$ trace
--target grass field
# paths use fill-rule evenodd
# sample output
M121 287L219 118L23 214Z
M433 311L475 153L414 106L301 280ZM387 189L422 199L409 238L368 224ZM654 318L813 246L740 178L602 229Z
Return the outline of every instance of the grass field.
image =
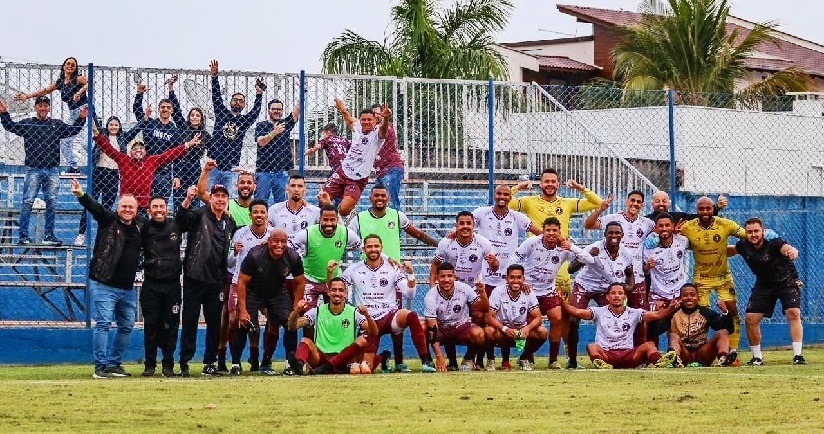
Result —
M266 377L246 373L240 378L139 378L143 366L125 366L136 378L92 380L91 365L36 366L32 367L5 366L0 372L0 432L269 432L356 433L456 432L483 433L596 432L622 433L629 432L712 432L735 433L824 432L824 349L805 350L808 366L792 366L790 351L765 352L766 367L657 369L618 371L576 370L519 372L423 374L389 374L362 376ZM545 358L537 364L546 367Z

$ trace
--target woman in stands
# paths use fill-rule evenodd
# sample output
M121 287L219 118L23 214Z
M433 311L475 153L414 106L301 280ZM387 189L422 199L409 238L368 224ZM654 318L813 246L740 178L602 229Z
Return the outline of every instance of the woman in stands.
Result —
M185 192L187 187L196 185L201 172L202 163L201 161L208 148L209 142L211 137L205 128L205 117L202 109L195 107L190 109L186 121L178 131L176 137L172 139L172 143L184 143L193 139L196 135L200 134L200 144L193 148L183 157L175 163L173 171L174 175L174 189L183 193L174 195L174 203L175 209L179 209L180 204L185 198ZM173 108L176 112L180 110L179 105Z

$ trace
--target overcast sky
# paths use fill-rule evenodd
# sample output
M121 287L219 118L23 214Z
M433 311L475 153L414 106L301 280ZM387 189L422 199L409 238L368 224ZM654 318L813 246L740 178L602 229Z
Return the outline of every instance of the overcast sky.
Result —
M370 39L382 40L389 31L389 13L394 0L339 0L269 1L235 0L228 2L209 0L74 1L48 2L7 0L2 2L3 22L0 61L60 64L66 56L76 56L82 64L90 62L100 65L182 68L207 68L210 59L219 58L222 69L276 72L321 72L320 56L327 42L348 28ZM824 27L821 22L824 6L821 1L783 0L733 0L733 15L752 21L777 21L781 31L824 44ZM557 12L555 1L537 0L513 0L516 7L507 29L496 38L500 43L591 34L591 25L577 23L573 17ZM640 0L567 0L561 3L635 11ZM447 6L454 1L442 1Z

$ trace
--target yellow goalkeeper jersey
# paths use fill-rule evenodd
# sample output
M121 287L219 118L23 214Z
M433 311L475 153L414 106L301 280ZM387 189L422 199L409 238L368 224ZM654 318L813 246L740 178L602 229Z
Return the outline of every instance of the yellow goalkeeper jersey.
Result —
M527 215L532 222L538 228L543 229L543 221L549 217L555 217L561 222L561 234L565 237L569 237L569 231L570 219L573 214L580 213L596 209L601 205L602 199L595 193L588 189L583 189L584 198L565 198L556 196L555 201L547 201L540 195L527 196L519 198L513 198L509 204L509 208L519 211ZM518 190L513 188L512 191L513 196Z
M728 237L733 236L743 239L746 235L745 230L734 221L718 217L714 217L710 228L703 228L699 223L699 219L694 219L685 223L682 228L682 235L688 238L694 257L694 281L719 280L726 280L730 275L727 254Z

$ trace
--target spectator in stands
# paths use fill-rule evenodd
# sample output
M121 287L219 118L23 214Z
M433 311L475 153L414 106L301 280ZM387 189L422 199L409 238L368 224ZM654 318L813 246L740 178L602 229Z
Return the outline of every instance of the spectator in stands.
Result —
M60 74L55 82L44 88L28 94L21 93L15 96L15 100L22 101L32 98L38 98L49 94L56 90L60 91L62 101L66 103L70 111L69 123L73 124L79 117L81 108L87 104L87 97L86 93L88 86L87 78L79 74L78 63L75 57L68 57L63 62ZM74 144L77 138L75 135L63 139L60 143L60 147L69 169L65 174L80 174L80 168L74 150Z
M324 150L331 170L330 176L337 170L345 156L351 145L351 142L345 138L338 135L338 126L334 123L329 123L324 128L322 132L323 138L317 142L314 146L307 149L305 155L309 156L322 149Z
M200 134L200 144L196 146L174 164L173 173L173 188L178 191L182 187L186 187L197 184L199 176L201 172L202 160L209 146L211 135L205 130L205 117L202 109L196 107L189 110L186 123L182 127L177 130L177 136L173 139L173 143L184 143L193 139L196 135ZM175 193L174 206L175 210L179 208L185 197L185 188L181 194Z
M122 356L128 345L131 332L136 318L137 292L134 288L134 282L141 250L141 232L145 224L143 219L137 216L137 200L132 194L125 194L120 197L116 213L105 208L84 192L76 179L72 179L72 192L81 204L99 224L93 253L89 268L89 288L91 299L91 316L95 322L93 337L94 363L95 367L93 378L99 379L130 376L121 365ZM108 346L110 325L114 321L118 325L111 349Z
M389 193L390 203L390 207L400 210L400 190L404 175L404 164L400 153L397 147L397 134L393 124L389 122L386 139L383 146L378 150L378 154L374 164L376 184L381 184L385 186ZM382 111L382 105L377 103L372 105L372 111L375 115L379 125L383 122Z
M212 99L215 120L210 157L217 161L217 169L212 171L208 186L210 190L214 184L229 185L237 185L237 174L232 169L239 165L245 133L254 122L260 113L263 93L266 87L262 79L258 79L255 86L256 94L254 104L250 111L244 115L240 114L246 106L246 99L244 93L235 93L231 96L229 109L225 106L222 99L218 77L219 69L217 60L213 60L210 64Z
M256 168L256 181L257 187L255 199L268 200L271 193L275 203L286 201L286 194L285 190L289 177L289 172L294 166L292 145L289 139L291 131L300 118L300 107L296 106L288 116L283 117L284 106L283 102L277 99L273 99L267 104L268 119L257 124L255 130L255 136L258 146Z
M118 197L119 181L119 170L116 162L96 147L94 151L94 163L91 192L90 196L96 200L100 200L102 205L107 209L111 209ZM122 125L120 119L116 116L111 116L106 123L106 129L109 141L115 149L125 152L129 142L133 140L140 130L134 129L126 132L122 132ZM85 245L85 236L87 229L87 214L83 213L80 220L78 235L75 240L74 245Z
M23 188L23 197L19 228L19 239L18 244L27 245L31 243L29 236L29 226L32 206L39 190L43 191L46 203L45 220L45 236L42 244L51 245L62 245L61 241L57 239L54 233L58 187L58 171L60 152L60 140L72 137L80 132L87 116L87 108L83 107L73 125L67 125L63 121L50 118L50 99L45 96L38 96L35 102L36 116L15 122L8 112L8 103L0 99L0 122L7 131L23 138L24 146L26 171Z

